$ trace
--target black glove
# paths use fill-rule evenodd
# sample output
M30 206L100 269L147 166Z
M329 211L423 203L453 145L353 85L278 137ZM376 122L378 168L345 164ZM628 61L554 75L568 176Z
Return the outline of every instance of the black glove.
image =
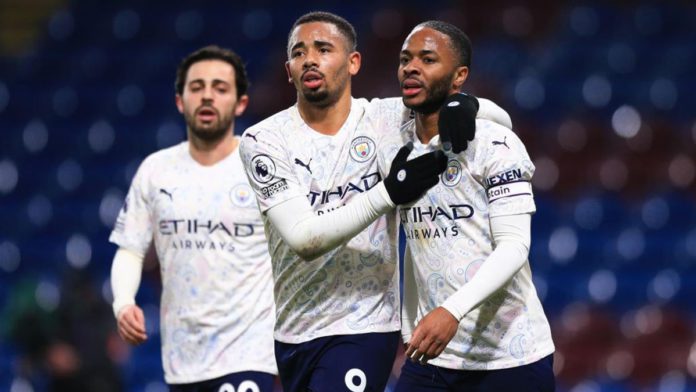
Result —
M438 124L440 139L445 151L451 150L456 154L466 150L469 141L473 140L475 133L475 123L479 105L478 100L473 96L462 93L456 93L447 98L440 110Z
M439 182L439 175L447 168L447 159L444 153L439 150L428 153L409 161L406 160L413 148L413 143L409 142L398 151L392 162L391 169L387 177L384 179L385 187L393 203L399 205L408 203L416 200L422 196L427 190L435 185Z

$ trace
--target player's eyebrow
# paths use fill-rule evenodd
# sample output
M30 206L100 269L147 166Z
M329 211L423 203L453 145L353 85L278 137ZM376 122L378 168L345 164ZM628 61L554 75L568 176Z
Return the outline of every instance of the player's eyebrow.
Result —
M230 84L228 81L220 79L213 79L212 81L212 85L216 85L223 84L229 85ZM196 79L192 80L187 84L191 85L196 84L200 84L205 85L205 80L201 78Z
M222 84L226 85L230 85L230 83L228 81L220 79L215 79L212 81L212 85L214 86Z
M303 41L299 41L301 42L298 42L290 48L290 50L291 52L299 48L304 48L306 46Z
M333 43L327 41L315 40L312 44L316 47L321 47L325 46L334 47Z
M216 87L221 86L228 87L232 85L227 81L222 79L213 79L210 84L212 87ZM192 89L194 85L195 86L198 87L202 87L206 85L206 83L204 79L200 78L198 79L194 79L187 83L186 85L191 87Z
M327 46L332 47L336 46L334 44L328 41L316 40L315 40L311 44L315 47L322 47ZM305 45L304 41L300 41L293 45L290 50L291 52L297 49L302 48L304 48L308 45Z
M433 55L437 55L436 51L430 50L425 49L420 51L417 53L421 56Z
M424 49L419 51L416 53L420 56L433 55L437 55L436 51ZM413 55L410 50L406 49L403 49L400 53L403 55L413 56Z

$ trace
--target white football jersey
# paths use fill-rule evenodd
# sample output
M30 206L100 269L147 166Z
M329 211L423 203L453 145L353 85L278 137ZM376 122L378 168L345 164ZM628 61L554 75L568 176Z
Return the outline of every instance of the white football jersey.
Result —
M535 169L521 141L511 130L487 120L478 119L475 138L464 153L449 154L447 169L441 176L439 183L411 206L399 206L399 216L407 238L406 263L411 263L417 288L418 304L417 319L403 330L412 331L419 320L438 306L472 278L494 249L489 222L490 217L536 212L530 182ZM445 368L474 370L509 368L537 361L554 351L550 328L532 281L530 266L528 260L518 273L508 283L462 319L457 332L442 354L428 363ZM405 124L400 135L393 135L380 150L380 170L386 173L396 151L407 141L413 141L414 147L409 159L441 148L438 135L426 145L420 143L415 135L415 122Z
M396 245L397 225L395 214L391 213L381 217L345 244L312 261L304 261L285 243L274 226L264 217L273 264L277 313L275 337L278 341L295 344L325 336L395 331L400 329L398 273L398 257ZM377 147L384 135L397 134L406 113L400 99L353 99L349 116L337 134L332 136L323 135L311 129L302 119L295 105L274 115L246 130L240 149L245 167L262 212L293 198L306 197L318 216L341 207L355 196L374 187L382 178L377 167Z
M261 218L253 192L244 173L238 149L214 166L202 166L190 156L188 141L150 155L142 164L136 174L111 236L110 240L121 247L144 254L153 238L160 264L163 287L161 299L161 322L162 357L166 382L171 383L190 383L215 378L226 374L244 371L258 371L277 374L272 336L274 316L271 264Z

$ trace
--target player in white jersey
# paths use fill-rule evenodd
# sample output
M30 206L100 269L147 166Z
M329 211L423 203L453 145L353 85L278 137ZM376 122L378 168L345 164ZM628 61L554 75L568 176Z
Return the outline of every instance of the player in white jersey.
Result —
M396 391L554 391L552 364L553 344L549 325L534 287L528 258L531 214L536 211L530 182L534 167L521 141L511 130L487 120L477 120L475 137L464 153L448 152L448 166L439 183L412 205L399 207L399 214L407 239L404 279L403 336L407 345L406 360ZM437 131L456 132L458 108L467 102L459 92L468 75L472 48L465 34L453 25L438 21L429 21L416 26L404 42L400 56L399 76L404 103L416 112L416 119L404 125L400 133L385 141L379 157L381 170L388 167L391 158L404 142L414 142L413 157L443 148Z
M239 138L234 135L234 119L243 113L248 104L246 72L241 59L231 51L211 45L190 54L178 66L176 86L176 105L186 120L188 141L154 153L147 157L138 170L110 238L119 248L114 259L111 278L114 295L113 306L121 336L130 344L138 344L147 339L143 312L134 302L140 281L143 259L152 239L159 258L162 278L161 321L162 358L166 381L172 391L226 391L233 390L272 391L277 368L273 353L273 329L274 313L271 264L260 214L239 155Z
M396 242L397 224L393 211L394 205L415 200L438 179L444 162L437 152L425 155L417 160L405 161L410 149L404 148L394 164L395 170L384 178L377 170L377 151L383 137L396 133L409 114L399 99L371 100L351 98L350 78L360 69L360 54L355 51L356 41L354 28L341 17L329 13L315 12L299 17L289 35L287 68L289 80L298 92L298 103L246 130L240 147L247 172L263 212L273 262L277 316L275 331L276 353L281 380L285 391L382 391L388 379L397 348L400 327L398 273Z
M276 356L284 391L382 391L388 379L398 344L400 327L397 253L395 247L397 224L394 214L382 215L395 209L393 204L415 199L436 182L444 167L444 154L429 154L416 161L406 161L405 154L396 164L410 175L398 182L395 174L382 181L376 166L376 147L384 134L397 132L405 113L397 99L370 101L351 98L350 79L360 68L360 55L355 50L355 31L343 18L327 13L312 13L299 18L291 30L288 46L288 75L298 91L298 103L246 130L240 148L250 182L255 190L265 222L273 264L277 317L275 330Z

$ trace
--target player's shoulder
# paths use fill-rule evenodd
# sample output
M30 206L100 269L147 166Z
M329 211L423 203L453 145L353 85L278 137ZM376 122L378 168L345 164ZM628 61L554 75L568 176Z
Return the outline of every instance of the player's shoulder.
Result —
M188 141L184 141L173 146L156 151L148 155L140 164L133 180L133 184L140 187L147 186L155 178L161 177L162 173L169 172L176 169L188 153Z
M477 114L477 119L486 119L491 120L508 128L512 129L513 127L512 121L509 114L502 108L494 102L490 100L481 97L477 97L479 104L479 108Z
M522 142L516 133L509 128L487 119L476 119L476 133L472 144L480 148L485 146L490 147L499 145L497 142L506 143L501 145L506 145L508 140L516 145L522 145ZM512 146L506 146L509 148Z
M387 98L373 98L369 100L362 98L358 99L364 102L367 106L368 110L378 112L382 112L401 111L404 107L403 103L401 98L397 97L391 97Z
M372 120L380 123L382 127L391 127L398 128L404 121L408 120L409 114L410 111L404 106L401 98L391 97L393 98L374 98L370 100L361 99L364 103L366 114Z
M483 169L492 165L498 165L502 162L516 162L515 165L520 164L527 166L531 161L526 148L518 136L510 129L488 120L477 120L476 136L467 149L466 155L466 159L471 161L472 165L471 167Z
M240 143L240 147L243 151L247 149L252 149L260 142L271 143L287 134L289 129L293 127L297 122L295 119L297 110L295 105L274 114L262 120L247 128L242 134Z
M297 111L296 106L292 106L269 116L247 128L243 133L243 139L248 134L256 135L259 131L268 132L272 132L282 130L280 128L293 120L293 112Z
M141 169L155 169L162 166L169 166L174 161L181 159L183 153L187 152L188 146L188 141L183 141L177 144L154 152L148 155L141 164Z

